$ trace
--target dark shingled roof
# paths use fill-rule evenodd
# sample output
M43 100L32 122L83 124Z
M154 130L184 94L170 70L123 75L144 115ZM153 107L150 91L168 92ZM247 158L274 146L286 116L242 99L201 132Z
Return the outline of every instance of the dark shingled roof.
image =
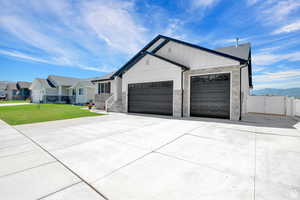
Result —
M222 48L218 48L214 50L233 56L246 60L250 63L248 63L249 69L248 73L249 79L249 86L252 87L253 87L252 76L252 71L251 54L251 44L249 43L245 43L237 46L230 46Z
M8 82L2 81L0 81L0 88L1 90L5 90L7 87Z
M54 87L47 79L37 78L35 79L38 80L44 89L45 88L53 88Z
M99 81L112 80L113 78L114 73L115 75L115 71L104 75L100 77L93 78L91 81L94 82Z
M59 76L53 75L49 75L48 78L55 86L71 86L78 82L81 79L69 77Z
M12 90L17 90L17 87L15 82L10 82L9 84L8 82L7 89Z
M245 43L237 46L231 46L220 48L215 49L215 51L216 51L230 55L236 57L246 60L248 60L250 52L251 46L251 44L249 43Z
M28 82L21 81L17 82L18 87L21 88L30 88L31 84L31 82Z
M88 87L93 87L93 84L90 79L85 79L81 80L74 84L71 88L76 88L79 83L81 86Z

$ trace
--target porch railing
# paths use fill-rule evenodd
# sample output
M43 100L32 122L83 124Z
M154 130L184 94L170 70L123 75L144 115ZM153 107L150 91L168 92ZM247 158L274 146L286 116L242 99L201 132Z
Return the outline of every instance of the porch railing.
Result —
M63 103L68 104L72 103L73 100L72 96L58 95L44 95L43 98L43 102L46 103Z
M114 95L111 95L105 102L105 111L108 111L108 109L114 102Z

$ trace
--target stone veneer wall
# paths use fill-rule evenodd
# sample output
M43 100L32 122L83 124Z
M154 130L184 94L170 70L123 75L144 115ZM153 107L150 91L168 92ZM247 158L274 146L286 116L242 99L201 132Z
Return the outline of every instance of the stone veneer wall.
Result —
M104 93L102 94L96 94L95 97L95 104L96 108L101 110L105 109L105 102L109 97L113 95L114 94L109 93L111 94Z
M127 104L127 93L126 92L122 92L122 102L123 110L122 108L123 112L127 113L128 112L127 107L128 109Z
M184 73L184 83L183 110L183 116L185 117L189 117L190 115L189 105L190 103L190 76L195 75L201 75L219 73L231 73L231 84L232 82L231 91L231 98L230 119L233 120L239 120L240 116L240 66L233 66L231 67L227 67L209 68L205 69L189 70L185 72Z
M173 116L176 117L180 117L182 116L181 112L182 114L182 91L180 90L173 90Z

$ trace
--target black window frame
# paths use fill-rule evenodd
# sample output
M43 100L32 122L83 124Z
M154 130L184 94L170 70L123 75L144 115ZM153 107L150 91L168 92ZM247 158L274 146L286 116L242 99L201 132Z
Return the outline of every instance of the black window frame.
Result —
M78 95L84 95L84 88L79 88L78 91Z
M98 94L110 94L111 92L111 82L106 82L102 83L98 83Z

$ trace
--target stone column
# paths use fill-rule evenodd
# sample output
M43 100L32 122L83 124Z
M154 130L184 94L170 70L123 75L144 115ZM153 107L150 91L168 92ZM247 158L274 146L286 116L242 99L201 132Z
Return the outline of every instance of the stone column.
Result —
M178 118L182 116L182 91L180 90L173 90L173 115L174 117L178 117Z
M128 112L127 97L127 92L122 92L122 107L123 107L122 111L126 113Z
M233 69L231 75L232 86L231 97L231 115L230 120L239 120L240 118L240 108L241 104L240 99L240 77L240 69Z

